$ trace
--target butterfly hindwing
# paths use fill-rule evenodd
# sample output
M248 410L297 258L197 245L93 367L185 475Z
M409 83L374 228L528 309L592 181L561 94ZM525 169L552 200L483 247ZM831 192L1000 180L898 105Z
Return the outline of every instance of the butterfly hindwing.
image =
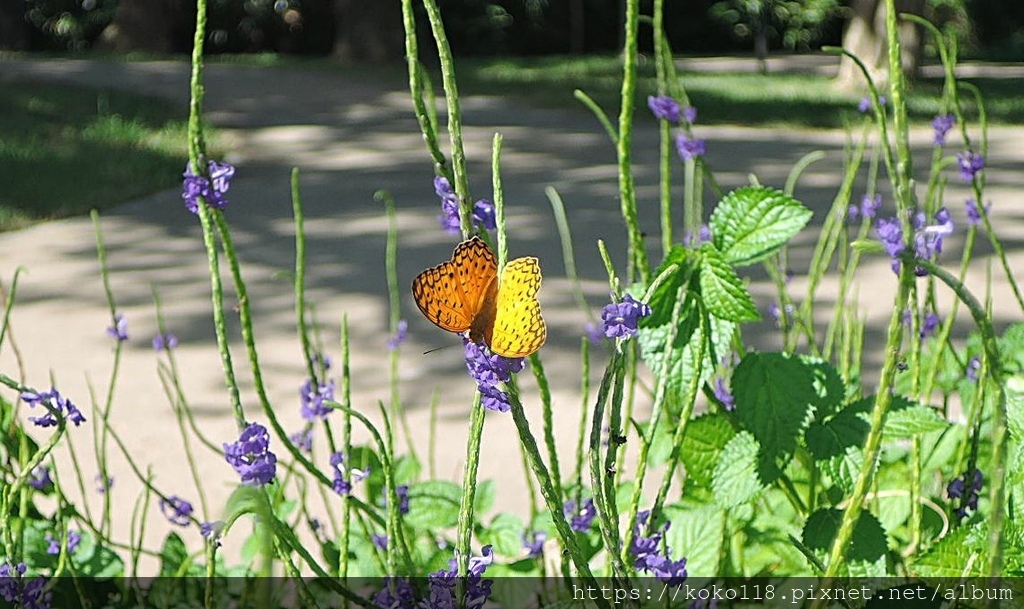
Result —
M537 296L541 283L541 273L537 258L527 257L511 261L504 267L497 293L495 317L492 330L489 334L491 351L502 356L515 358L527 356L537 351L546 341L546 325L541 315L539 302Z

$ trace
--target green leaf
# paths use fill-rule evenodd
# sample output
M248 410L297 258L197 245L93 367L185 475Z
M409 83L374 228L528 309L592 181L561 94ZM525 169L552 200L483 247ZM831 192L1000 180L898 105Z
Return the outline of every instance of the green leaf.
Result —
M394 477L396 484L409 484L416 480L422 469L421 465L417 459L410 455L404 455L394 459Z
M1011 436L1024 441L1024 375L1015 375L1006 379L1004 389L1006 396L1006 409L1008 422L1008 426Z
M524 526L520 517L510 513L502 513L495 516L491 521L478 535L482 545L492 545L495 552L505 557L515 557L523 553L523 534Z
M431 480L409 486L409 512L402 518L412 527L418 529L441 529L457 525L462 492L461 486L449 481L437 480Z
M678 506L667 506L664 512L672 524L665 534L665 540L671 551L671 556L674 560L685 555L687 561L687 570L690 576L711 576L717 573L722 557L725 527L725 511L720 507L712 505L704 505L689 509Z
M812 212L793 198L773 188L757 186L739 188L725 196L718 204L710 219L710 226L715 247L722 252L726 261L735 266L743 266L765 259L784 245L804 227L812 216Z
M803 355L798 355L800 360L810 372L813 378L813 385L817 398L814 402L816 419L820 419L824 416L838 412L842 407L846 399L847 388L842 378L836 369L830 364L817 358Z
M1002 361L1004 365L1008 367L1010 371L1015 373L1024 372L1024 322L1018 322L1009 326L998 340L998 344Z
M189 556L188 551L182 538L176 532L172 532L167 535L164 541L160 554L160 575L164 577L175 577L183 575L182 569L189 560Z
M736 406L736 412L744 428L753 434L761 448L762 473L766 476L773 466L780 466L792 456L801 431L808 422L813 403L819 398L814 388L814 375L802 361L782 353L771 352L765 353L749 352L732 373L732 388Z
M847 406L833 416L827 418L823 421L815 420L809 424L804 434L806 445L816 460L823 461L844 454L849 447L861 447L865 442L870 426L864 415L870 406L870 401L860 400Z
M872 563L884 556L887 549L887 541L886 532L876 517L868 511L862 511L855 526L846 555L847 560ZM830 550L839 528L844 511L833 508L821 508L809 516L803 529L802 540L805 546L816 552L826 553Z
M755 304L747 289L732 267L712 245L706 243L701 248L699 281L701 296L708 311L718 318L736 322L757 321L760 317Z
M654 292L647 303L652 309L651 315L643 320L643 324L653 327L666 324L670 321L679 290L692 272L694 251L678 245L672 248L652 276L657 277L673 264L677 265L678 269L667 278ZM644 290L639 290L642 295ZM636 296L639 300L641 296Z
M837 502L852 491L857 477L863 465L863 449L859 446L849 446L840 454L821 462L822 471L826 474L834 487L831 491L839 494L832 499Z
M494 480L483 480L478 483L474 499L474 509L477 518L491 510L494 504L496 492L496 485ZM460 489L460 501L461 499L461 487Z
M688 424L681 448L680 454L687 476L685 482L705 488L711 488L713 473L716 466L721 460L722 451L731 439L735 436L736 432L723 413L701 415L691 420Z
M910 566L919 577L938 577L958 579L962 577L980 577L984 575L984 569L987 559L985 548L987 544L987 525L979 524L957 527L933 544L924 552L911 557Z
M638 337L641 348L641 357L657 378L667 374L666 400L669 405L680 403L697 368L695 360L701 339L706 341L701 325L702 312L695 291L688 291L682 309L675 339L669 344L670 322L656 326L641 321ZM700 376L701 383L707 380L713 372L717 362L713 355L719 356L728 353L735 326L732 322L709 315L704 315L710 328L713 349L706 349Z
M898 404L903 407L894 407L887 415L883 432L886 439L907 439L918 435L945 429L951 424L944 419L931 407L906 401L905 405L896 401L893 406Z
M716 503L724 509L729 509L749 501L762 492L764 485L758 475L758 464L757 457L759 449L757 442L749 432L740 432L727 443L716 466L712 475L712 486Z

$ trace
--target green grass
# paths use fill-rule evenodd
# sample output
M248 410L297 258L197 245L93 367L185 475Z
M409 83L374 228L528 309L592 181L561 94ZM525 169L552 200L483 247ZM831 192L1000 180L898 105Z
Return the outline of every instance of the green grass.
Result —
M687 72L681 70L679 76L692 102L699 110L699 122L703 124L729 124L772 127L841 128L856 114L856 107L861 95L838 92L829 77L812 74L778 73ZM532 103L550 107L582 106L573 97L573 89L581 89L596 100L610 115L618 109L621 66L616 56L582 57L507 58L460 60L457 65L460 81L460 93L517 97ZM984 93L990 121L999 124L1024 124L1024 81L1017 79L970 79ZM942 82L936 79L918 79L912 86L908 104L911 119L920 123L928 123L938 111ZM638 94L644 98L656 90L653 64L641 65ZM972 116L975 110L970 96L965 96L968 115Z
M0 187L0 231L13 230L41 220L82 214L93 208L109 207L179 184L186 157L186 130L187 108L174 106L162 100L129 93L4 79L0 84Z

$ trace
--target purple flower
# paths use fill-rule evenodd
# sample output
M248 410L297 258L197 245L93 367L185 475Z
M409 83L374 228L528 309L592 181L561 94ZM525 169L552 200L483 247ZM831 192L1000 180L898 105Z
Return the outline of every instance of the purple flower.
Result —
M308 453L311 452L312 448L313 434L312 427L308 426L306 428L289 436L289 441L301 451Z
M485 409L497 412L508 412L512 409L508 394L493 385L481 384L477 387L481 395L481 404Z
M124 341L128 340L127 327L127 321L123 314L117 313L114 317L114 325L106 329L106 334L118 341Z
M979 357L975 356L970 358L967 363L966 370L966 375L969 380L973 382L978 382L979 374L981 367L981 361Z
M398 485L395 489L396 495L398 499L398 505L399 513L403 515L409 513L410 506L409 485Z
M950 499L959 499L959 507L953 512L960 521L968 515L968 510L976 511L983 483L983 476L980 470L975 468L966 471L959 477L951 481L947 487L947 494Z
M896 258L901 255L905 248L903 240L903 232L899 220L895 218L882 218L877 221L876 228L880 240L890 258Z
M862 198L860 205L860 212L863 217L871 219L876 216L882 205L883 200L881 194L876 194L872 197L866 194Z
M638 513L636 523L633 530L633 537L630 548L630 552L635 558L635 568L639 568L646 563L646 557L658 553L664 532L668 529L670 523L666 523L660 530L655 531L649 538L642 535L642 529L647 523L650 514L649 510L643 510Z
M682 110L682 114L683 118L687 123L691 124L695 123L697 116L697 109L692 106L688 106Z
M164 516L171 522L180 526L188 526L191 521L194 508L190 502L176 495L172 495L166 499L161 499L159 503L160 509Z
M325 372L331 368L332 364L332 360L330 356L319 353L315 353L311 358L311 362L314 368L318 368Z
M204 200L208 206L222 210L226 207L228 202L225 197L230 185L230 181L235 172L235 168L229 164L210 160L208 164L209 179L194 172L189 162L184 173L183 190L182 197L185 201L186 207L191 213L198 214L200 199Z
M777 328L781 328L784 322L788 325L792 324L794 309L794 305L787 303L784 308L777 303L773 302L768 305L767 310L769 316L773 321Z
M486 199L482 199L475 202L473 210L473 220L475 225L479 228L491 231L496 230L496 213L494 204L490 201Z
M670 549L666 548L665 555L661 555L661 545L664 532L669 528L670 523L666 522L660 530L654 532L649 538L642 535L642 529L650 516L647 510L638 513L632 543L629 550L635 559L634 566L637 570L648 572L667 585L678 585L684 582L687 576L685 557L675 562L670 559Z
M164 334L156 334L152 340L152 345L155 351L169 350L169 351L178 345L178 339L173 333L166 333Z
M985 167L985 160L983 155L975 153L972 151L968 150L956 155L961 179L965 182L969 183L973 181L978 173Z
M49 468L45 466L36 466L30 473L28 480L28 484L37 490L46 491L53 488L54 483L50 474Z
M67 542L66 546L68 554L73 553L81 541L83 536L77 531L73 530L69 530L67 534Z
M942 251L943 239L953 233L954 227L949 211L943 206L935 215L936 225L923 226L923 214L919 213L916 217L915 229L915 257L922 259L932 259Z
M866 95L862 98L858 104L858 111L865 113L869 111L872 107L872 102L871 97ZM880 108L885 106L887 102L887 98L880 95L878 99L879 105Z
M692 234L688 233L683 237L683 245L689 247L691 246L696 247L701 244L709 242L712 240L712 236L710 228L707 224L703 224L699 230L696 242Z
M458 198L450 183L446 178L438 176L434 180L434 188L437 195L441 200L441 214L438 219L443 229L450 234L455 234L461 231L461 224ZM487 230L496 230L495 208L492 202L482 198L474 204L472 215L472 221L475 226Z
M687 161L695 159L706 153L706 140L691 138L681 133L676 136L676 146L678 153L682 160Z
M344 467L344 454L340 452L334 452L330 458L330 464L334 470L334 477L332 487L335 492L340 495L348 495L351 491L353 484L357 483L368 477L370 471ZM348 473L349 479L345 478Z
M306 421L313 422L318 418L324 419L334 410L324 402L334 400L335 383L333 379L326 383L317 383L314 390L313 379L307 379L300 389L301 415Z
M216 547L220 547L220 541L225 524L223 521L215 521L213 522L204 522L200 524L200 530L201 534L208 542Z
M920 331L920 338L922 340L934 334L940 323L941 319L934 313L930 312L925 315Z
M52 555L59 555L61 550L61 546L59 538L54 538L50 532L47 532L44 541L46 541L48 545L45 553Z
M406 340L408 331L408 322L403 319L398 322L395 334L388 338L387 343L389 350L394 350Z
M536 559L543 557L543 546L548 535L542 531L533 531L528 535L523 533L523 546L527 551L528 558Z
M28 609L51 609L52 592L46 591L47 579L41 576L26 581L24 577L27 570L25 563L19 563L15 565L5 563L0 566L0 597L9 603Z
M386 535L375 534L371 534L371 541L374 546L383 551L387 550L388 543L388 539Z
M648 106L656 118L673 123L678 123L681 115L681 109L679 104L672 97L663 95L657 96L649 96L647 99Z
M938 147L944 145L947 134L956 123L956 117L952 114L946 114L944 115L936 115L931 124L934 131L934 145Z
M605 339L603 327L588 322L584 326L584 332L588 339L593 344L598 344Z
M469 609L478 609L484 605L490 597L492 580L482 580L482 575L486 569L493 561L493 553L490 545L482 547L482 557L470 557L467 576L463 581L465 606ZM418 606L424 606L433 609L455 609L458 605L455 597L458 580L456 562L453 558L449 564L449 569L443 569L428 575L428 599L423 599Z
M68 399L62 396L54 387L48 392L41 393L30 391L23 392L20 396L31 408L41 405L48 410L42 417L29 417L29 421L40 427L53 427L58 425L57 415L63 412L66 419L78 426L86 420L80 410Z
M713 392L716 398L722 403L725 410L730 411L735 410L735 401L733 396L726 385L725 381L722 377L718 377L715 381Z
M486 409L502 412L507 412L511 409L507 394L497 387L498 383L508 382L513 374L522 370L524 366L524 358L508 358L492 353L484 346L464 338L465 361L470 375L478 384L478 389L482 397L482 404Z
M633 296L627 293L620 302L606 305L602 311L603 328L606 337L625 339L635 335L638 331L638 324L640 319L651 315L651 308L646 304L636 300Z
M563 513L565 517L570 518L570 526L572 530L583 533L587 532L591 527L593 521L597 514L596 508L591 497L582 502L582 506L577 509L577 502L574 500L567 501L563 506Z
M384 587L373 596L373 604L380 609L412 609L417 607L417 596L415 588L408 579L389 576L385 576L384 581Z
M97 473L94 479L98 485L96 489L98 493L105 494L113 487L115 480L114 476L105 475L101 473Z
M982 222L982 214L977 202L973 197L966 200L966 209L967 221L970 226L979 226ZM989 212L992 204L990 203L985 206L985 210L986 216Z
M240 476L243 484L262 486L272 481L276 475L276 455L269 451L269 433L265 427L257 423L250 423L241 434L236 442L229 444L223 444L226 460Z

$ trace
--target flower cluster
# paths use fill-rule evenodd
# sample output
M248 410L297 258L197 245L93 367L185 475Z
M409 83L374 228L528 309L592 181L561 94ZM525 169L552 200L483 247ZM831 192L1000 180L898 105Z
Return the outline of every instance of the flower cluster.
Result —
M335 492L340 495L348 495L351 491L353 484L360 482L369 476L369 470L362 470L354 468L346 468L344 465L345 458L343 452L334 452L330 458L330 464L334 470L334 475L332 487ZM346 475L350 476L346 479Z
M855 222L861 217L868 219L872 219L876 216L882 205L883 200L881 194L876 194L872 196L864 194L859 205L850 204L847 215L850 220Z
M570 519L570 528L577 532L584 533L590 530L594 519L597 515L596 507L592 498L587 498L579 508L576 501L571 499L563 504L563 512L564 516Z
M602 311L603 329L606 337L626 339L637 334L639 320L652 314L651 308L645 303L638 301L631 295L627 293L620 302L606 305Z
M236 171L232 165L211 160L207 165L209 178L195 173L190 162L186 167L184 174L183 189L182 197L188 210L194 214L198 214L200 200L204 201L209 206L223 211L228 202L225 196L230 186L230 181Z
M664 533L668 530L670 523L666 522L661 529L656 531L649 537L644 537L641 533L649 518L649 511L644 510L638 513L630 550L635 559L634 568L651 574L664 583L671 586L681 585L687 577L686 564L686 558L682 558L676 561L670 559L670 551L667 547L663 557L660 549Z
M491 353L486 347L464 338L465 361L470 375L478 384L478 389L482 397L482 404L486 409L501 412L508 412L511 407L507 394L498 387L499 383L509 382L511 375L520 372L524 367L524 358L508 358Z
M419 598L416 589L408 579L388 576L384 578L384 586L373 598L374 605L381 609L411 609L428 607L432 609L454 609L459 606L469 609L479 609L490 599L492 580L483 580L482 576L486 569L493 561L493 553L490 545L482 547L482 557L470 557L467 576L459 579L456 560L451 559L448 569L442 569L427 576L427 598ZM460 582L464 595L462 604L457 600L456 595Z
M311 426L307 425L304 429L289 436L289 441L300 450L307 453L312 452L313 430Z
M15 565L7 564L0 565L0 597L7 602L25 609L47 609L51 608L52 593L45 590L47 582L45 577L39 576L27 581L24 576L27 570L26 563L19 563Z
M968 509L975 512L978 508L978 502L983 483L983 476L980 470L975 469L964 472L961 476L951 481L946 488L949 499L960 499L960 506L953 512L960 521L967 516Z
M194 509L191 503L177 495L173 495L165 499L161 499L159 503L160 510L169 521L180 526L188 526L191 522Z
M923 341L927 338L933 335L938 328L941 322L941 318L933 312L928 312L923 316L919 333L920 340ZM911 309L906 309L903 314L902 321L909 329L912 325L913 317L913 313Z
M334 400L335 383L333 379L325 383L317 382L314 388L314 379L307 379L299 390L301 406L301 416L307 421L312 422L319 418L325 418L333 409L324 402Z
M81 533L70 529L67 534L66 547L67 554L72 554L75 550L81 541L82 537ZM46 552L51 555L59 555L61 551L61 545L59 537L53 537L51 533L47 532L45 536L45 540L48 545Z
M441 200L441 206L442 212L438 219L441 225L448 233L455 234L461 231L459 200L450 183L446 178L438 176L434 180L434 186L436 194ZM489 200L481 199L474 204L471 221L476 227L485 230L496 230L496 222L495 207Z
M276 455L269 451L269 433L265 427L257 423L250 423L241 434L238 441L230 444L223 444L226 460L240 476L243 484L261 486L269 483L276 477Z
M107 335L120 342L126 341L128 340L127 327L127 321L123 314L117 312L114 316L114 325L106 329Z
M52 427L58 425L57 414L63 412L66 418L77 426L86 421L85 417L77 407L68 399L62 396L54 387L48 392L40 392L26 391L20 394L20 398L32 408L38 405L42 405L47 409L47 413L39 417L30 417L29 421L40 427Z
M934 132L934 146L939 147L944 145L947 134L956 123L956 117L952 114L946 114L944 115L936 115L931 124Z
M523 533L523 546L527 551L528 558L534 559L543 557L543 547L548 535L542 531L533 531L528 535Z
M933 217L938 224L926 225L926 217L924 213L919 211L912 216L911 223L914 230L914 254L916 258L924 260L932 260L942 251L943 239L952 234L954 227L949 211L945 208L941 208ZM903 231L898 218L883 218L878 221L876 228L881 242L892 261L892 269L898 273L901 265L899 258L904 253ZM923 276L927 274L923 268L918 267L915 271L918 276Z

